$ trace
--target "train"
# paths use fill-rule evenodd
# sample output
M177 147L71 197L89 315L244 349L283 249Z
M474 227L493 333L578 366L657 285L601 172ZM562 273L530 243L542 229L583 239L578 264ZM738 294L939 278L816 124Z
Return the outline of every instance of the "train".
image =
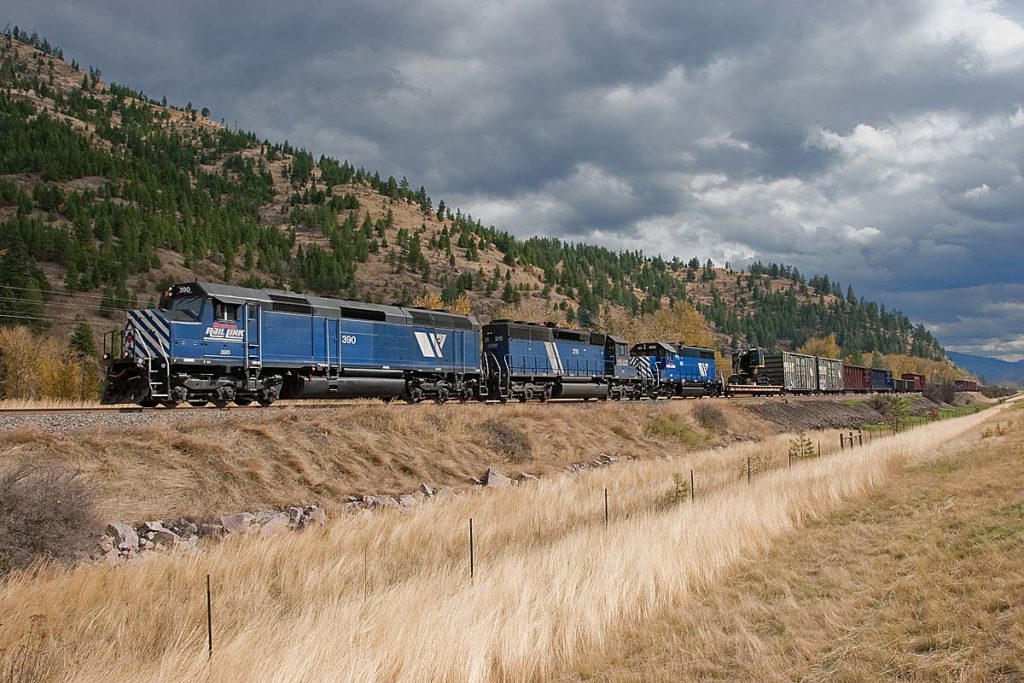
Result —
M168 287L156 308L128 310L122 330L104 336L105 377L104 404L136 403L143 406L268 405L282 399L375 398L413 403L463 401L627 400L862 391L905 392L922 390L923 376L893 378L891 371L842 364L840 360L782 351L747 349L732 353L734 373L725 379L716 366L715 350L679 342L647 341L632 345L617 335L514 320L496 320L483 325L473 316L398 305L386 305L322 297L280 290L246 288L206 282L189 282Z

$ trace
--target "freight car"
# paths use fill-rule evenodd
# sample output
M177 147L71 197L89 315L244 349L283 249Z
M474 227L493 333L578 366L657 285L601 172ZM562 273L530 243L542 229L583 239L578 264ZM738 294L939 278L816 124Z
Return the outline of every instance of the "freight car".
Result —
M884 369L872 368L870 371L870 390L876 392L893 392L894 386L892 372Z
M914 391L923 391L926 385L926 378L924 375L915 373L903 373L900 379L912 381L914 386Z
M109 363L104 403L137 402L144 405L213 404L223 406L232 401L243 406L255 401L265 406L280 398L357 397L403 398L411 402L432 399L441 402L454 398L465 400L487 393L482 381L479 325L474 317L411 308L316 297L275 290L251 289L199 282L171 286L162 298L158 309L128 311L119 355Z
M645 379L647 388L644 395L653 398L691 397L715 396L721 394L722 386L717 374L714 349L690 346L682 342L671 344L663 342L646 342L634 345L630 351L632 364L640 376Z
M829 393L842 392L845 388L843 367L842 360L816 357L817 367L818 391L822 393Z
M871 369L867 367L848 364L844 364L843 369L845 390L850 392L863 393L871 390Z
M954 389L958 392L975 392L980 390L980 386L978 382L974 380L964 379L954 380Z
M490 397L503 401L512 399L524 402L534 399L545 400L552 398L599 399L640 398L643 384L636 370L631 364L624 339L612 335L509 320L497 320L483 327L483 349L487 391L481 394L480 398Z

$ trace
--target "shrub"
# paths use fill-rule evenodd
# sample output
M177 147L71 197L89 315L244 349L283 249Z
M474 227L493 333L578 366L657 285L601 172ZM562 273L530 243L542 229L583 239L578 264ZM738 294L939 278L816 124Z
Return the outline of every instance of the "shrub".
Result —
M69 561L76 558L93 543L91 535L97 531L98 523L90 490L76 473L63 467L30 464L15 467L0 474L0 576L14 569L24 568L37 560Z
M645 435L649 437L659 437L671 439L691 445L699 445L702 441L701 436L691 427L679 419L668 415L659 415L650 420L645 427Z
M514 463L528 461L532 456L532 445L528 436L522 429L513 424L494 420L488 420L481 425L485 431L487 445L501 455L508 461Z
M695 407L693 411L694 420L704 429L710 431L723 431L727 425L725 416L719 407L709 402L700 402Z

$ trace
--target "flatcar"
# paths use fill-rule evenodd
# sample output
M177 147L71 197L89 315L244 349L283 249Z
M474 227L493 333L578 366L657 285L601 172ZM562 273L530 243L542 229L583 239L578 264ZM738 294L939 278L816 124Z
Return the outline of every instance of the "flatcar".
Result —
M483 392L479 324L473 316L302 295L284 291L241 288L197 281L174 286L166 290L157 309L129 311L121 339L121 350L109 364L104 403L132 402L173 406L183 402L223 406L232 401L243 406L256 401L266 406L280 398L358 397L403 398L408 401L470 399Z

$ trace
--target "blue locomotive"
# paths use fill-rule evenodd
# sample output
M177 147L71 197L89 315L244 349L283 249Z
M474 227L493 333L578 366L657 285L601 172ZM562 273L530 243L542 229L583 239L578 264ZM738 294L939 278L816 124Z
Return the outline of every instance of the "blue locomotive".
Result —
M647 381L646 395L655 398L718 396L723 389L717 372L714 349L690 346L682 342L674 344L663 342L646 342L635 345L631 350L632 364Z
M481 382L480 326L473 317L426 310L317 297L283 291L252 289L198 282L173 286L164 293L158 309L128 311L119 356L109 363L104 402L175 405L185 402L195 405L258 402L266 406L279 398L367 397L402 398L410 402L476 398L486 391Z
M269 290L196 282L170 286L155 309L129 311L116 350L111 339L104 402L174 406L186 402L193 405L270 404L280 398L375 398L420 401L476 400L625 399L715 396L719 395L841 392L845 390L894 391L891 371L844 365L838 360L757 348L733 353L733 373L725 383L719 376L713 349L659 341L640 343L629 349L625 339L610 334L500 319L481 327L474 317L410 307L382 305ZM863 386L849 383L854 376L861 370Z
M487 386L485 396L504 401L511 399L526 401L536 398L543 401L552 398L601 399L639 398L642 392L640 377L629 361L626 341L619 337L589 331L560 328L556 326L506 320L497 320L483 327L483 363Z

